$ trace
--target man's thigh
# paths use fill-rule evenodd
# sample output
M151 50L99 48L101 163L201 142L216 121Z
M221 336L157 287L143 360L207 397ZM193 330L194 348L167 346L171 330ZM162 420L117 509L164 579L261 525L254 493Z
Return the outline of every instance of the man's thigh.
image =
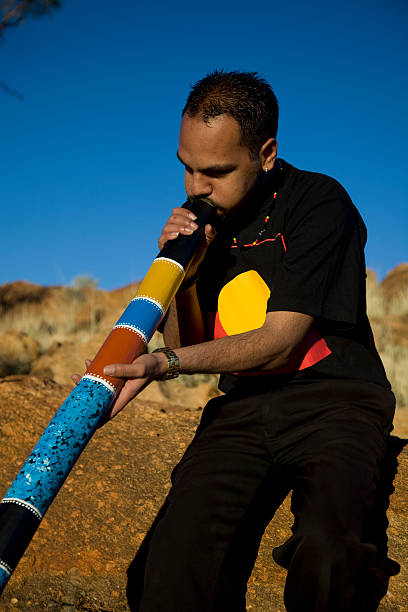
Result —
M265 446L263 430L258 411L245 400L228 401L223 397L211 401L206 408L195 438L171 476L173 485L162 513L149 537L149 543L145 550L146 558L143 593L140 610L152 612L156 610L211 611L245 610L246 583L253 566L264 529L288 492L283 475L274 470L269 453Z
M373 503L377 486L381 479L394 406L394 397L375 385L365 385L359 382L346 381L341 384L328 383L317 387L314 393L310 390L299 398L299 413L296 418L296 402L292 396L292 427L286 426L286 432L275 446L274 463L290 471L293 489L292 508L297 521L307 521L311 529L313 523L322 530L327 523L336 525L338 531L357 529L358 534L365 519L365 512Z
M289 570L284 599L288 610L340 610L363 609L353 607L357 596L367 597L361 590L370 568L383 561L384 554L385 533L368 533L367 526L376 511L383 474L388 436L394 403L393 396L373 387L349 383L326 389L326 396L321 388L315 395L320 407L312 409L308 419L308 397L301 407L302 418L294 428L289 430L274 459L290 467L293 490L292 497L292 511L294 515L293 535L285 544L274 551L274 559ZM384 519L378 523L384 530L386 523ZM385 511L383 502L379 510Z

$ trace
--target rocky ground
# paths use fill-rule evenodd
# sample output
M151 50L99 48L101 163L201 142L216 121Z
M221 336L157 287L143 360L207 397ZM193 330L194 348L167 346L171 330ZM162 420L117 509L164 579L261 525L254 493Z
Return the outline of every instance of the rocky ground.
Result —
M190 440L201 413L198 406L187 407L136 399L123 414L97 432L77 463L51 507L3 594L0 610L78 610L120 611L128 609L125 594L127 568L168 491L170 470ZM0 490L5 491L46 425L70 390L69 386L60 385L50 379L21 375L0 379L0 402L2 418L0 428ZM249 584L247 609L256 612L283 612L282 593L286 573L271 560L272 547L289 537L291 518L287 500L265 534L258 560ZM391 579L389 590L379 609L383 612L408 611L408 569L405 562L408 539L408 453L406 449L399 456L399 469L388 515L389 519L390 556L402 565L401 573ZM396 434L401 437L408 436L408 420L405 411L398 415Z

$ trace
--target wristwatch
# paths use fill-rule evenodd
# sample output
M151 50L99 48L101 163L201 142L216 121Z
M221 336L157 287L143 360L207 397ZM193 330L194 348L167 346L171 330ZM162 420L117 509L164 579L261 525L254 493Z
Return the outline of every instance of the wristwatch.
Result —
M178 377L180 373L179 366L179 360L175 352L171 348L167 347L161 347L154 350L153 353L160 352L164 353L166 355L168 362L168 368L166 372L157 380L165 380L172 379Z

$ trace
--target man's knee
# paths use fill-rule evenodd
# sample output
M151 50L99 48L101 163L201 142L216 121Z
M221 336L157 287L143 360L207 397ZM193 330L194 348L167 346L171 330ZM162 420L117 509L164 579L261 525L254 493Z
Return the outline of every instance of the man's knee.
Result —
M359 542L355 537L330 536L320 533L314 533L301 536L295 536L291 544L290 558L286 558L288 573L285 591L285 602L288 612L344 612L354 610L356 593L360 588L364 577L376 557L377 549L373 544Z

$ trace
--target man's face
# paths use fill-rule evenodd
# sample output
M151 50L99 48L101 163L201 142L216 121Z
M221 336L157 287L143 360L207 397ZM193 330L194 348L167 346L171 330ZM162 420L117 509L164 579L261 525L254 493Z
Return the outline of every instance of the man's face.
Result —
M205 123L201 118L184 115L181 125L179 142L178 157L185 168L185 189L188 197L208 197L220 208L229 211L241 204L257 182L261 168L260 161L251 159L248 149L240 144L240 130L237 121L228 115L221 115Z

